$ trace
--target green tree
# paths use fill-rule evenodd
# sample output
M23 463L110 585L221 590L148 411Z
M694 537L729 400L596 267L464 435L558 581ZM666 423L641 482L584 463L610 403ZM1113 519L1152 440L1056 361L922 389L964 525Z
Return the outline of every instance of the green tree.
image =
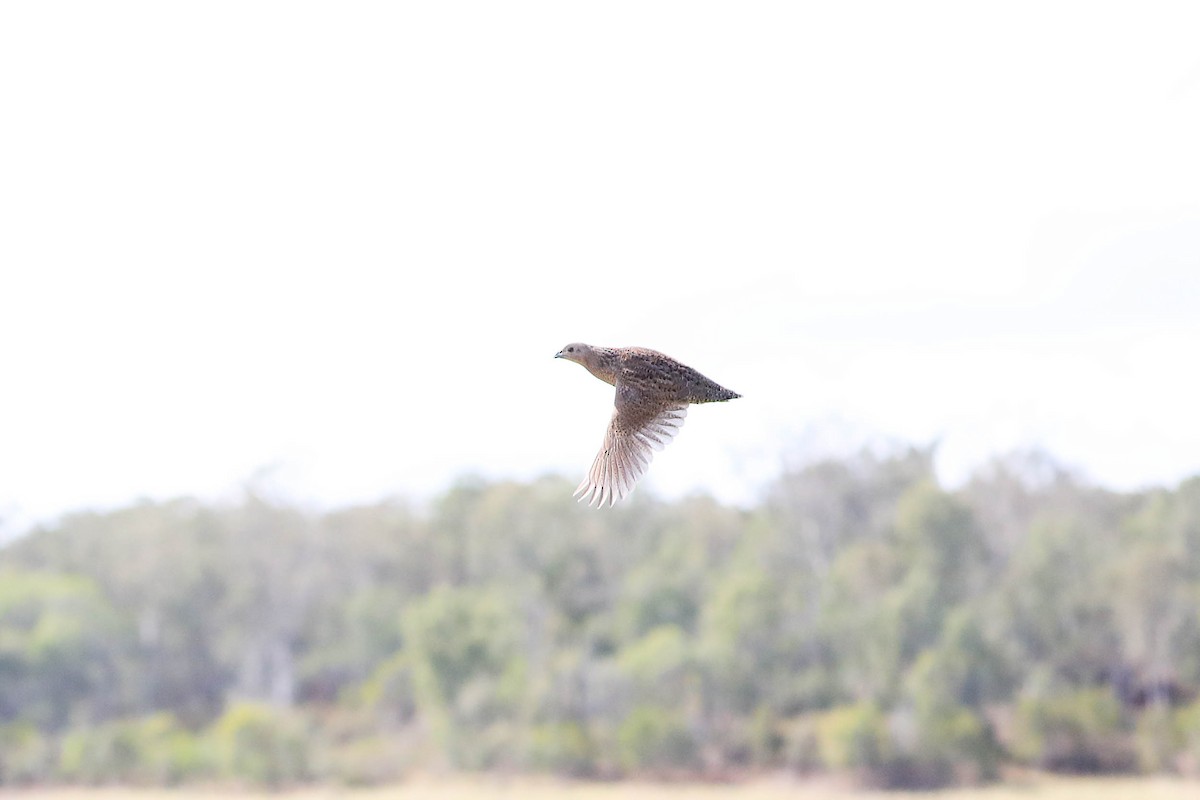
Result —
M404 622L407 651L412 667L415 698L419 711L434 725L435 731L454 762L467 766L488 764L510 752L513 745L511 731L507 737L500 734L520 708L526 689L526 667L520 652L520 630L515 623L514 610L500 590L440 587L405 612Z
M94 583L84 577L39 571L24 571L0 568L0 677L0 722L21 718L51 730L60 728L76 715L87 719L122 710L121 656L131 646L127 630Z

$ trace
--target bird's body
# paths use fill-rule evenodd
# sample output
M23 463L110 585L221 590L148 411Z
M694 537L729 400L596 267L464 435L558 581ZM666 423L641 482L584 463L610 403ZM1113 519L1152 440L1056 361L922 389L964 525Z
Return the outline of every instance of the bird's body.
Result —
M616 387L615 409L602 446L587 477L576 490L576 495L592 504L614 503L628 494L649 465L653 452L668 443L682 425L690 404L726 401L740 396L678 361L657 351L638 347L616 348L597 347L576 343L565 347L556 355L579 363L596 377Z

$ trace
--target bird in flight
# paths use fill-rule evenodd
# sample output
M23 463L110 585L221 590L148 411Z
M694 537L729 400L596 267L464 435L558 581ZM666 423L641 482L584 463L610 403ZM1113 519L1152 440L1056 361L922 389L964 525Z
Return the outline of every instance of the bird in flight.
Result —
M573 494L580 499L599 507L607 501L610 506L630 493L649 465L655 450L660 450L673 439L684 421L689 404L727 401L741 396L723 387L691 368L662 353L639 347L611 348L572 342L555 355L583 365L592 375L615 387L615 408L601 448L587 476Z

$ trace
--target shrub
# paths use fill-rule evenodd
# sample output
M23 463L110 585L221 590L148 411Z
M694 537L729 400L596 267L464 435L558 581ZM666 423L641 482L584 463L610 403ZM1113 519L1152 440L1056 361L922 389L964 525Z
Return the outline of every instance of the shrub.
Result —
M1014 740L1011 748L1015 755L1042 768L1073 772L1104 772L1128 770L1134 766L1135 756L1122 735L1122 715L1118 700L1108 688L1089 688L1043 698L1027 697L1019 703L1016 714Z
M216 771L213 758L202 741L179 725L172 715L163 713L137 719L121 720L94 727L75 730L64 737L59 758L59 774L68 779L92 784L118 782L145 785L173 784L192 778L211 776Z
M816 772L822 765L817 719L816 715L806 715L787 720L782 726L782 746L784 762L787 768L802 773Z
M1182 745L1182 738L1176 722L1176 716L1165 706L1153 705L1144 709L1137 717L1134 741L1139 768L1147 772L1158 772L1172 770Z
M697 762L697 745L683 721L675 714L661 709L643 706L635 708L625 719L618 731L618 747L622 764L628 770L670 771L694 767Z
M944 705L933 709L918 710L907 719L900 715L894 720L901 728L907 728L908 736L895 738L907 740L896 743L898 754L885 765L881 781L884 785L894 788L936 788L958 783L977 783L995 779L1001 753L990 725L973 710L958 705Z
M411 664L407 654L398 652L378 666L369 677L358 689L356 700L366 707L384 715L388 718L397 722L410 722L416 714L416 702L414 693Z
M398 781L403 778L411 760L406 751L405 742L399 736L386 736L374 734L356 737L330 746L323 760L322 777L327 777L341 784L349 786L369 786Z
M987 669L981 666L987 659L977 631L965 615L957 613L949 626L954 639L970 643L970 647L943 646L925 651L909 670L904 683L904 705L892 718L892 728L902 765L886 783L907 788L934 788L956 783L978 783L995 778L1001 753L991 726L975 707L966 704L965 698L977 700L980 692L969 690L972 684L983 682L979 677Z
M869 769L882 766L891 756L892 745L884 715L876 704L864 701L853 705L839 707L821 715L817 722L818 747L822 763L830 769Z
M239 703L231 706L213 726L212 734L220 754L223 775L262 786L275 787L312 777L308 744L301 721L292 713L264 705L252 703Z
M775 763L784 746L784 737L781 731L779 722L769 707L763 705L758 708L749 722L748 731L749 746L753 763L760 767Z
M51 761L51 750L46 739L30 722L15 722L0 725L0 786L40 782L48 777Z
M1178 742L1178 750L1175 760L1175 765L1182 773L1194 776L1200 776L1200 700L1193 703L1174 712L1172 727Z
M550 770L558 774L573 777L584 777L595 773L595 755L593 745L584 727L576 722L544 723L533 728L528 759L531 767Z

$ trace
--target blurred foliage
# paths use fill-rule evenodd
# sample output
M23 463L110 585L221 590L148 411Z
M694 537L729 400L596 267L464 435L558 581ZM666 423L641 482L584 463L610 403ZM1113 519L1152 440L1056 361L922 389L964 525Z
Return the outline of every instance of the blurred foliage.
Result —
M852 705L841 706L820 715L817 728L820 754L823 764L832 768L870 770L883 768L892 758L893 742L887 724L887 719L881 708L873 701L861 701Z
M146 717L116 720L98 725L72 729L63 738L58 767L60 777L89 784L106 784L110 783L152 785L176 784L185 780L211 777L217 774L217 764L207 742L180 727L174 717L166 712Z
M224 774L254 784L274 787L297 782L312 777L308 767L311 762L310 741L304 728L304 718L290 711L260 703L240 702L231 705L214 724L212 733Z
M596 512L572 502L569 483L552 476L525 484L463 480L420 511L398 501L318 513L270 499L252 485L236 503L208 504L188 499L73 515L31 531L0 549L0 783L172 784L199 781L285 786L315 780L366 785L399 779L415 769L528 770L575 776L728 776L760 770L847 771L874 785L922 787L991 780L1006 762L1070 771L1200 772L1200 477L1170 488L1122 494L1091 486L1037 453L995 460L954 491L937 484L930 451L915 449L882 456L868 453L786 469L751 508L732 508L700 495L668 504L641 492L617 508Z
M1044 697L1024 697L1017 708L1017 754L1043 767L1080 772L1123 769L1130 766L1131 754L1126 737L1122 736L1125 725L1121 708L1113 692L1107 686L1073 690Z
M696 742L678 712L656 707L639 706L633 709L620 726L618 737L621 761L624 767L629 770L668 773L677 770L688 770L696 766L697 748Z

